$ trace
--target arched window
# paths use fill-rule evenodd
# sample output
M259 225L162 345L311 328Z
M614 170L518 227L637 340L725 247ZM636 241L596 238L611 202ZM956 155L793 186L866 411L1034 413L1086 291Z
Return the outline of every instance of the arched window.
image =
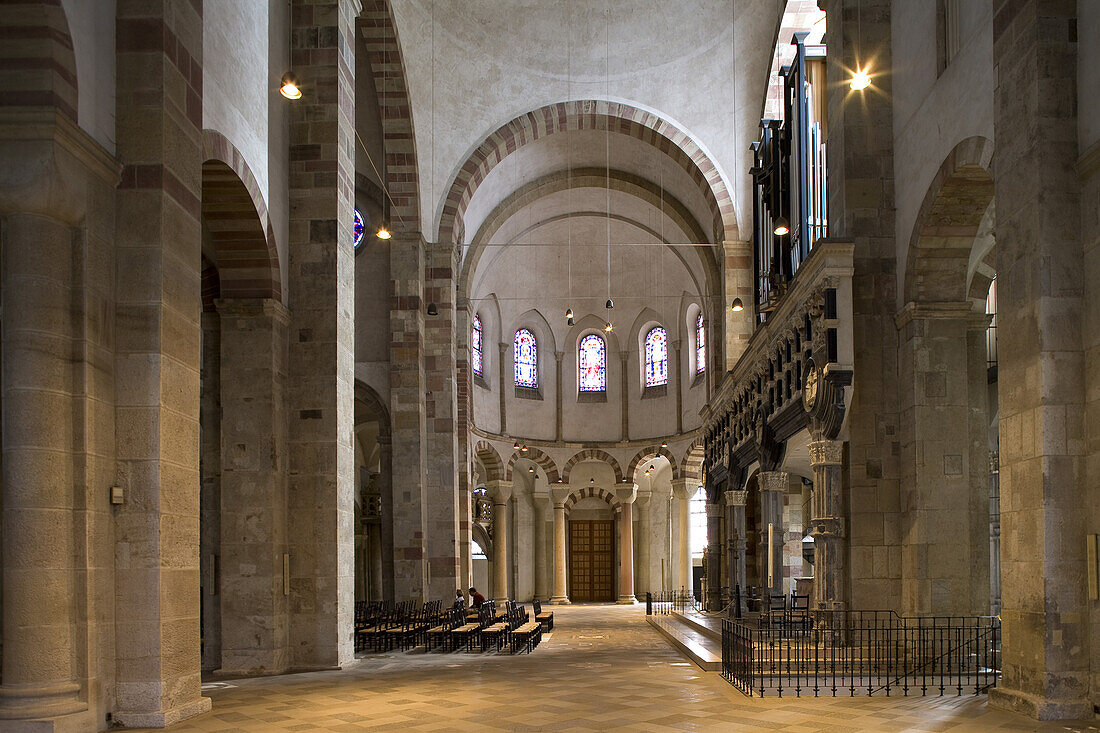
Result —
M697 317L695 335L696 363L696 373L700 374L704 372L706 367L706 348L705 335L703 323L703 316L701 312Z
M482 324L479 316L475 314L473 321L471 341L472 349L472 355L471 360L474 374L478 376L483 376L483 335Z
M354 227L353 231L354 235L354 247L358 248L362 242L365 226L363 218L357 208L354 212Z
M537 344L534 335L526 329L521 329L516 332L514 339L514 378L515 386L519 387L538 388L537 360Z
M657 326L650 331L645 340L645 383L646 387L658 386L667 384L668 378L667 336L665 329Z
M604 340L596 334L589 334L580 341L578 354L579 386L579 392L600 392L606 390L606 372L605 361L606 349Z

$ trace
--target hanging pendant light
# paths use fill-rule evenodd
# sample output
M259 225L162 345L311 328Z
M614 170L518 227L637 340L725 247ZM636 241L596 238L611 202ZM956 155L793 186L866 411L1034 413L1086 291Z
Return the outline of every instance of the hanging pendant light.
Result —
M517 451L520 450L520 446L521 447L518 441L516 441L515 443L514 441L513 449Z
M566 312L567 325L573 326L575 322L574 319L574 315L572 309L568 308Z
M735 312L739 312L743 311L744 307L742 300L738 297L739 298L735 298L731 305L731 309Z
M607 321L605 324L604 328L605 332L609 333L613 331L613 326L611 322Z
M280 93L286 98L292 100L296 100L301 98L302 94L296 75L292 71L288 71L282 76L280 84Z
M608 298L605 304L605 308L610 310L614 308L614 304L612 299Z
M773 233L778 236L784 236L788 234L790 230L790 225L788 219L782 215L775 220L774 225Z
M850 89L857 91L861 91L869 87L872 82L871 76L868 72L868 66L858 67L858 57L863 51L861 33L861 27L862 1L857 6L857 40L856 44L857 58L857 69L853 75L849 83Z
M871 78L867 71L863 69L859 70L853 75L849 85L852 90L859 91L868 88L871 84Z

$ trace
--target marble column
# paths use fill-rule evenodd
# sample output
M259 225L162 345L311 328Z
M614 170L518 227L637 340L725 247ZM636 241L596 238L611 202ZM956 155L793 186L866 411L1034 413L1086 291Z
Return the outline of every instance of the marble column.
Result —
M566 525L564 504L569 494L568 488L556 488L551 491L551 498L553 505L553 553L554 557L553 568L553 595L549 603L556 604L566 604L570 603L567 593L567 570Z
M510 536L508 524L509 501L512 495L512 483L505 481L488 481L485 486L492 506L492 524L493 568L493 585L492 592L493 598L499 601L509 600L509 548Z
M3 684L0 688L0 717L19 730L39 730L27 721L25 729L10 719L54 718L40 730L66 729L63 725L89 724L82 716L72 715L87 710L87 702L80 699L73 648L74 579L73 454L71 334L71 280L74 232L61 222L34 215L7 216L3 223L3 413Z
M633 507L637 494L637 486L630 483L618 484L615 491L622 509L620 516L620 592L617 603L622 604L632 604L637 602L634 594L634 562L633 539Z
M687 479L675 479L672 483L673 495L677 499L678 511L678 523L677 570L675 580L675 588L691 594L693 587L691 549L690 540L690 506L691 500L699 489L697 483Z
M715 611L721 608L721 571L722 539L721 529L722 517L722 505L708 502L706 506L707 522L706 571L705 606L708 610Z
M726 491L724 495L727 512L726 524L727 528L727 548L729 556L728 565L729 572L728 581L731 596L735 587L740 587L741 601L741 610L745 611L746 577L746 552L747 546L746 515L747 491Z
M534 514L534 597L542 600L549 597L546 556L547 542L546 537L547 513L551 509L549 501L549 492L536 490L532 494Z
M639 490L635 500L638 516L638 531L634 539L635 543L636 568L635 579L635 597L645 592L655 590L655 581L659 579L659 575L655 579L652 572L650 558L652 548L651 533L651 492Z
M282 304L270 299L232 299L216 301L221 325L221 459L221 666L221 671L230 675L282 673L290 664L288 606L283 583L283 556L287 551L287 495L285 394L288 312Z
M561 351L554 351L555 365L555 383L556 387L555 402L555 440L560 443L563 439L563 362L565 353Z
M783 517L784 504L789 484L789 473L774 471L768 472L762 471L758 473L761 501L761 513L759 546L760 550L758 556L764 561L761 570L762 585L767 586L769 594L784 594L784 542L786 529ZM772 573L769 579L769 523L772 527L771 562Z
M814 472L814 486L809 533L814 539L814 565L813 608L823 610L844 610L847 605L847 595L845 585L847 578L846 559L848 555L846 544L846 529L844 517L844 492L842 481L843 442L820 439L809 442L810 461Z
M621 385L621 441L629 441L629 395L630 391L629 358L629 351L621 351L620 355L622 380Z

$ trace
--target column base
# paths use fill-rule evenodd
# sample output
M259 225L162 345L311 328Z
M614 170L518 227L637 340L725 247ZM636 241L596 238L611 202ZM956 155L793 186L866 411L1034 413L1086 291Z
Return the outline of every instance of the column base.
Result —
M165 728L186 719L208 712L212 709L212 702L210 698L201 697L191 702L172 709L150 712L115 712L112 716L113 722L123 727L134 728Z
M80 688L78 684L70 682L48 684L8 685L0 686L0 729L7 731L84 731L90 723L95 728L87 703L77 698Z
M0 722L0 730L22 733L82 733L97 730L101 728L93 718L93 712L87 709L80 712L46 718L32 719L5 719Z
M1016 690L998 687L989 690L989 702L990 706L1030 717L1037 720L1094 720L1094 711L1092 703L1086 699L1051 699Z
M551 598L548 602L548 604L553 605L567 605L571 604L569 598L565 596L556 596Z
M631 595L621 595L616 602L617 604L626 605L633 605L637 603L637 600L634 595L630 594Z

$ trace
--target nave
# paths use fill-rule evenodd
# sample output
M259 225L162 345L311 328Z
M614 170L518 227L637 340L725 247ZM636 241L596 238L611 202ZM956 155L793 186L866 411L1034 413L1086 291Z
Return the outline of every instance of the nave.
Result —
M646 623L644 606L574 605L555 607L555 629L531 655L386 653L361 655L345 670L207 682L202 693L212 698L214 710L168 729L209 733L308 731L607 731L739 731L764 730L837 731L1094 731L1090 723L1039 723L1014 714L989 708L985 697L914 698L748 699L714 672L703 672L676 652Z

